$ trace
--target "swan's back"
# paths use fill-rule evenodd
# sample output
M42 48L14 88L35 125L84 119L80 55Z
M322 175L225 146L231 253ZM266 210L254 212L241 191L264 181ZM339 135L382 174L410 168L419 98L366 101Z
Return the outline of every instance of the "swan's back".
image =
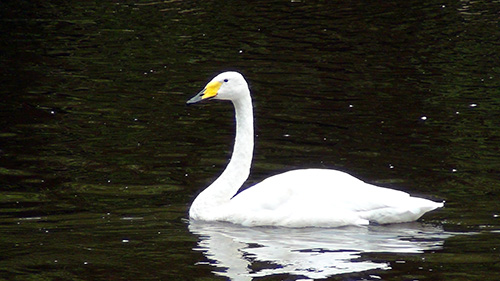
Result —
M382 223L396 223L416 220L426 212L442 206L443 204L424 199L412 197L407 193L391 189L370 185L346 173L334 170L324 169L304 169L286 172L266 179L260 183L245 190L232 199L226 212L226 219L238 223L246 225L275 225L295 227L312 226L318 226L331 227L356 224L367 224L371 222Z

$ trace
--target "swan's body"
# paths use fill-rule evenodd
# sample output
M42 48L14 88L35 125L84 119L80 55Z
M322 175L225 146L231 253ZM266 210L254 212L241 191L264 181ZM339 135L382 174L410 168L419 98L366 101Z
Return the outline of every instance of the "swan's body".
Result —
M190 219L210 221L225 221L250 226L262 226L267 225L293 227L334 227L348 225L362 225L370 222L381 223L397 223L418 220L424 213L443 206L443 204L420 198L412 197L407 193L368 184L346 173L328 169L308 169L294 170L270 177L234 196L249 176L254 144L252 100L248 86L242 75L236 72L226 72L218 75L197 95L187 102L193 103L210 98L232 101L235 108L236 120L236 136L233 153L230 162L220 177L197 196L189 211Z

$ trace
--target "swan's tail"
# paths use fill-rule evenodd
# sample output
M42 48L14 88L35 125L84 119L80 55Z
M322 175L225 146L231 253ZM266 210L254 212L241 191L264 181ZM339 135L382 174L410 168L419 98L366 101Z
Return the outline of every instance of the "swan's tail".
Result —
M397 206L390 206L370 211L362 217L367 219L371 222L382 224L397 223L409 222L418 220L422 216L426 213L439 208L443 207L445 202L436 202L429 200L421 198L410 197L408 200L406 200Z

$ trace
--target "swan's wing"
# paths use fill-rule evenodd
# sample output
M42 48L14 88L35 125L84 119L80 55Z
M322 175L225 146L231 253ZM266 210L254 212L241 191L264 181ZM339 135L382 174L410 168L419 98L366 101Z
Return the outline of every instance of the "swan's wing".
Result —
M242 224L251 225L263 224L267 225L306 226L312 225L335 226L354 224L365 224L371 221L382 223L400 222L415 220L424 213L438 207L434 202L423 199L410 197L408 193L368 184L346 173L334 170L318 169L304 169L291 171L271 177L237 195L231 201L226 212L227 220Z

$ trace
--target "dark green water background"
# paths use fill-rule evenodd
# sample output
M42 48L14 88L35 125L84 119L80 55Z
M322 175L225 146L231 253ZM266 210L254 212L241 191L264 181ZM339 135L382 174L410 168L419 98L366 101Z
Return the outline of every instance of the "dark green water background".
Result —
M228 276L236 280L249 280L252 273L264 280L295 280L304 277L337 280L500 280L500 1L478 1L178 1L1 1L0 11L0 280L225 280ZM314 256L357 251L358 257L344 259L346 269L363 261L385 265L367 270L327 273L320 268L340 268L332 257L324 267L312 263L306 266L316 277L295 271L280 263L294 264L291 255L272 261L249 251L265 248L271 237L277 241L290 241L298 237L316 237L322 230L286 231L282 229L263 229L261 234L227 225L195 226L186 221L189 205L197 193L220 173L228 160L234 135L231 104L221 102L187 107L184 102L199 91L214 74L228 69L241 71L248 79L254 98L257 140L253 170L248 185L270 175L293 168L310 167L334 168L346 171L371 183L392 187L436 200L446 200L446 208L427 214L418 224L362 229L370 233L358 241L368 248L343 247L358 230L328 230L327 237L348 237L339 244L290 248L290 253L315 252ZM248 264L248 274L231 275L231 266L211 255L209 243L228 233L236 234L229 241L239 241L240 258ZM412 252L406 245L399 252L384 246L370 251L370 239L382 233L400 242L437 243Z

